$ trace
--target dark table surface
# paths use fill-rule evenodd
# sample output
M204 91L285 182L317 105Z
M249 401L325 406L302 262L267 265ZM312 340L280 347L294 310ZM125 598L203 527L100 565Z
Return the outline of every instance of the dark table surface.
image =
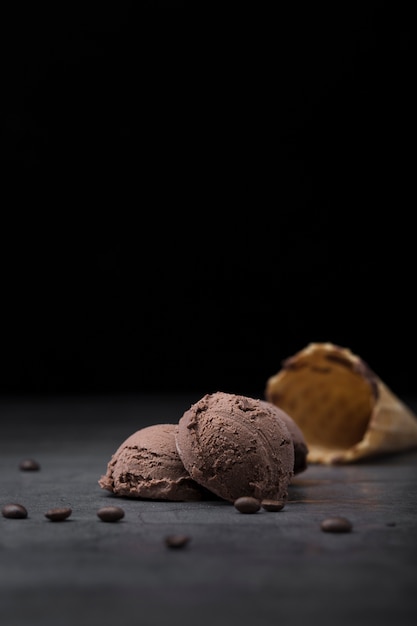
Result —
M4 625L106 625L122 623L147 625L172 624L190 625L271 624L302 625L307 619L321 625L366 626L370 624L406 626L417 623L417 450L347 466L329 467L313 465L293 479L288 503L280 513L261 511L253 515L240 514L229 502L217 501L182 503L119 499L102 490L97 482L113 452L131 432L152 423L175 423L200 394L175 396L137 396L0 399L0 472L0 505L17 501L28 509L28 518L17 520L0 517L0 620ZM334 515L347 517L353 524L353 532L342 534L324 533L320 528L321 520ZM99 521L97 510L108 503L122 506L126 516L114 525ZM47 509L70 505L73 514L65 522L53 523L44 516ZM167 549L165 536L175 533L187 534L191 539L183 549ZM24 472L19 469L20 460L31 457L41 463L40 471Z

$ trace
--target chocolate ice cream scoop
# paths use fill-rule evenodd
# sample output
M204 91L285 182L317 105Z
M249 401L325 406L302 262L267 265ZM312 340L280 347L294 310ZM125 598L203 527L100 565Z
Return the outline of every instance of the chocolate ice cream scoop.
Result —
M207 394L194 404L180 418L176 432L176 443L178 452L186 469L194 480L221 498L233 502L239 497L250 496L260 499L271 499L284 500L288 494L287 489L293 475L294 465L294 447L290 432L280 409L266 402L248 397L220 392Z
M177 501L192 501L205 499L206 495L204 489L194 482L185 468L177 452L174 433L176 425L172 424L155 424L136 431L123 442L112 456L107 466L107 473L98 480L100 486L116 495L125 497Z
M290 415L289 415L284 411L282 409L280 414L287 426L292 437L294 449L294 474L298 474L306 470L308 466L307 455L308 457L308 447L303 433L301 429Z

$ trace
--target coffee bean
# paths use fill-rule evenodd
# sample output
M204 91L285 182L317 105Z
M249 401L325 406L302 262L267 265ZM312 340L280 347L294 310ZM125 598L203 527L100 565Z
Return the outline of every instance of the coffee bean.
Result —
M72 512L71 508L67 507L60 507L62 508L56 507L58 508L53 508L48 510L45 514L45 518L46 517L51 521L62 521L66 519L70 516Z
M343 533L350 532L353 526L351 522L347 519L343 517L335 516L337 517L330 517L326 519L321 522L321 528L324 532Z
M22 460L19 465L19 469L23 471L36 471L40 470L40 464L35 460L31 458L27 458Z
M105 522L116 522L123 518L125 514L123 509L117 506L108 506L100 508L97 512L97 514L100 519Z
M22 519L26 518L28 515L27 509L23 505L14 503L10 503L3 506L2 511L2 515L7 518Z
M268 499L265 499L261 501L261 507L265 510L271 512L281 511L284 507L285 506L285 502L284 501Z
M165 542L168 547L171 548L181 548L185 546L190 540L190 536L179 534L175 534L177 535L170 535L165 538Z
M238 498L234 501L234 505L237 510L242 513L256 513L260 508L260 501L253 497L247 496L243 496Z

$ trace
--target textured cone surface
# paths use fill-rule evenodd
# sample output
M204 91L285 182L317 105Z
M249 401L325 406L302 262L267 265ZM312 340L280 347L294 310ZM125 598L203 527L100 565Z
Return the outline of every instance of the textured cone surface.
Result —
M348 349L329 343L312 343L285 361L281 370L266 381L265 398L279 407L291 416L303 432L309 449L308 462L330 464L352 462L366 457L408 450L417 447L417 417L378 377L363 360Z

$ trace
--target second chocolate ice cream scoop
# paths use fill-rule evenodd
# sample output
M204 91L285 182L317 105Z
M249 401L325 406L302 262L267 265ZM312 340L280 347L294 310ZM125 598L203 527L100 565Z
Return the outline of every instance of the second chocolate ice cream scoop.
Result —
M294 449L294 474L298 474L305 471L308 467L308 446L303 432L291 416L281 409L280 416L285 422L292 438Z
M187 410L179 420L175 436L178 453L192 479L221 498L232 502L242 496L252 496L261 500L266 498L283 500L287 498L289 484L294 473L294 449L292 437L279 408L260 400L244 396L220 392L204 396Z
M176 501L191 501L206 498L206 492L198 484L193 481L184 467L177 452L175 440L175 424L155 424L143 428L130 435L119 447L108 462L106 474L100 477L99 485L115 495L127 497Z

